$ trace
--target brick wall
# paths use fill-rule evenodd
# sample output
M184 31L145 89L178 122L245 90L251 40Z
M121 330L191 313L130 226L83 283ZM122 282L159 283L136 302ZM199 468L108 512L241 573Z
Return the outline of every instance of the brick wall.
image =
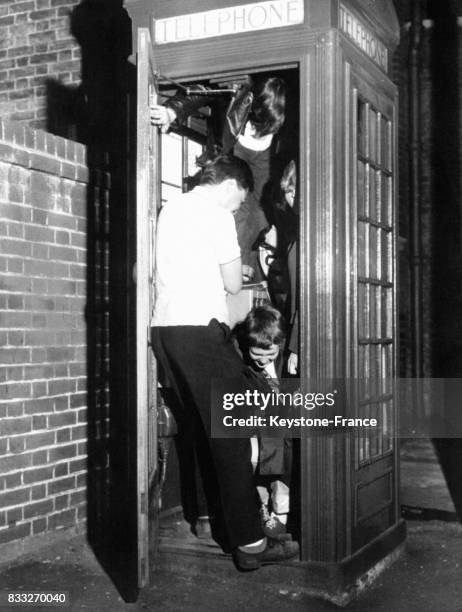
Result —
M80 48L71 34L69 16L74 6L80 3L80 0L3 0L0 4L0 116L25 122L30 126L46 128L49 91L47 85L51 81L65 85L80 83Z
M84 317L86 285L86 194L88 170L85 166L85 150L82 145L13 123L0 122L0 475L0 544L78 523L85 517L86 453L86 329Z

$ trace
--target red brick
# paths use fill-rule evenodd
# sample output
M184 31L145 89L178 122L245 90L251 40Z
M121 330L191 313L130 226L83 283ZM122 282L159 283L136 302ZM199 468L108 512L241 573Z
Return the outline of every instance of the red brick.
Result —
M47 519L45 518L41 518L34 520L32 523L32 531L33 535L35 535L43 532L46 531L47 527Z
M24 261L23 259L11 257L10 259L9 257L7 264L7 268L8 272L12 273L23 274L24 270ZM27 283L27 280L23 279L20 279L24 282L22 283Z
M61 444L67 442L69 442L71 438L71 431L68 427L67 429L60 429L56 431L56 442L57 444Z
M55 259L59 261L66 261L73 262L77 261L78 257L77 252L74 248L66 247L50 246L50 258Z
M16 470L20 470L27 467L31 465L32 458L30 454L23 454L17 455L3 457L0 466L0 472L4 473Z
M15 204L7 203L2 205L1 210L2 218L11 220L18 221L26 222L31 221L32 215L32 209L27 206L22 206Z
M16 295L10 295L8 298L8 306L7 304L8 309L13 310L13 309L22 310L24 309L24 299L22 296Z
M73 474L73 476L69 476L65 478L56 479L48 483L48 494L51 495L69 490L75 489L76 478Z
M31 247L30 243L20 240L6 239L2 239L2 253L11 255L15 255L22 256L26 257L31 255Z
M31 498L32 500L43 499L46 495L46 485L44 484L38 484L40 485L36 485L32 486L31 491Z
M10 4L10 14L13 13L19 13L34 10L35 6L34 2L31 0L26 0L28 1L20 2L14 2Z
M21 477L22 474L19 472L15 472L17 473L9 474L5 475L4 478L5 488L6 490L10 489L17 488L22 484Z
M24 407L23 402L24 401L20 400L16 402L10 402L7 406L7 412L6 416L9 417L16 417L23 416L24 412Z
M30 383L17 382L19 383L9 383L0 385L0 399L4 400L7 399L15 400L20 399L27 398L31 397L31 387Z
M44 173L33 171L31 174L31 204L40 208L52 210L54 204L55 189L50 177ZM47 159L40 156L34 156L31 162L35 164L35 165L31 167L35 167L37 159ZM48 167L43 169L47 171Z
M61 413L49 415L48 418L48 427L50 428L63 427L61 426L71 425L75 424L75 412L61 412Z
M50 513L53 509L53 502L50 498L50 500L46 500L25 506L24 509L24 518L26 519L39 516Z
M44 467L42 468L38 468L24 471L23 476L23 482L26 484L33 484L37 483L41 481L51 480L53 476L53 471L52 467Z
M19 418L11 418L3 419L0 425L0 431L1 435L10 435L26 433L31 431L31 417L23 417Z
M2 312L0 315L0 327L10 328L26 328L30 327L31 323L31 315L27 313L6 312Z
M25 449L25 438L22 436L14 436L16 437L11 437L9 440L9 450L11 454L19 453L23 452Z
M47 463L48 461L48 452L45 450L40 450L40 451L33 453L32 461L34 466L43 465Z
M53 400L47 397L24 402L24 410L25 414L43 414L49 412L53 412Z
M38 226L27 226L25 232L25 236L26 240L33 242L54 242L54 230L47 228Z
M53 175L60 175L60 163L56 159L33 153L30 155L29 162L29 167L42 173L44 177L48 174ZM44 191L42 197L36 200L33 200L37 205L43 208L52 208L52 206L47 206L45 202L46 191ZM54 199L52 203L54 204Z
M66 396L64 397L60 397L54 398L53 402L54 410L57 412L70 409L69 408L69 398L70 397Z
M70 398L70 404L71 408L75 408L79 407L86 406L87 400L87 394L85 393L76 393L78 394L73 394Z
M0 349L0 364L26 363L30 361L30 349L24 348L13 347L9 348Z
M61 463L54 467L53 474L54 479L66 476L69 474L69 467L68 463Z
M83 459L79 459L72 461L69 462L69 472L71 473L85 471L87 468L87 459L85 458Z
M61 460L73 458L77 456L77 446L75 443L70 445L62 446L49 449L49 458L50 462L59 461Z
M73 216L59 213L54 213L50 212L48 215L48 225L51 227L65 228L73 230L78 229L78 225L79 219L75 219Z
M75 392L75 382L71 380L64 380L49 381L48 386L50 395L58 395Z
M30 523L25 523L6 529L0 531L0 544L23 538L29 536L31 532L31 527Z
M37 223L45 225L48 223L48 214L46 211L33 209L32 214L32 219L34 223Z
M8 344L16 347L23 346L25 343L25 331L21 330L15 330L11 331L8 331Z
M0 508L4 509L10 506L17 506L25 503L29 501L30 493L30 489L18 489L4 493L0 493Z
M7 224L7 232L9 237L11 238L20 239L24 239L24 234L25 232L23 224L11 222Z
M61 347L52 347L47 349L47 361L53 362L56 361L68 361L74 359L74 348L72 347L67 348Z
M76 509L69 509L56 514L51 514L48 519L49 530L57 529L61 527L67 527L75 525L76 519Z
M13 526L17 523L22 521L23 519L23 509L24 508L20 507L19 508L15 508L7 511L7 523L9 526Z
M37 433L33 433L26 438L26 446L27 450L33 450L45 446L51 446L54 442L55 435L54 432L48 432Z
M69 507L69 495L61 495L63 496L56 497L54 500L54 510L57 511L63 510Z
M47 395L48 394L47 383L46 381L37 381L32 384L32 395L35 397L43 397Z
M35 415L32 422L33 428L34 431L38 431L41 430L46 429L47 420L45 415Z

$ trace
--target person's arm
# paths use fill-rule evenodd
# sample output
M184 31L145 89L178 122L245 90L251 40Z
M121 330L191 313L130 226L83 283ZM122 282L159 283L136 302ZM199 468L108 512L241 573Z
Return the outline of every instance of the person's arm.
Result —
M167 132L171 124L176 120L179 125L183 124L187 118L200 108L211 104L214 100L213 96L199 95L192 93L186 96L181 94L177 94L171 98L168 99L164 105L155 104L150 106L151 124L160 126L163 133Z
M220 265L220 269L222 277L225 290L229 293L233 294L237 294L241 290L242 286L242 269L241 258L239 257L231 261Z

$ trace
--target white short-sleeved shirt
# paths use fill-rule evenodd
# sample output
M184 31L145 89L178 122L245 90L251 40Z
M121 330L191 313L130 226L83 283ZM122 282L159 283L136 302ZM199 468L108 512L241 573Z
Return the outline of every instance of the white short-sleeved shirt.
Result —
M152 326L207 325L213 317L222 322L228 323L228 312L226 302L226 295L220 270L220 265L230 262L240 257L240 249L238 244L234 218L231 212L223 208L212 199L206 188L198 186L189 193L182 194L166 203L159 215L156 243L156 299Z

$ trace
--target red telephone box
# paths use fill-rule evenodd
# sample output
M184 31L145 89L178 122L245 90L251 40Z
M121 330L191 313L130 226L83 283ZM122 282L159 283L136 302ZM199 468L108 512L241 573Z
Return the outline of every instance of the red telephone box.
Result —
M283 568L312 591L341 604L398 554L405 538L404 521L400 518L398 498L397 397L395 386L397 343L396 308L397 91L390 78L392 53L398 42L398 23L391 0L373 4L364 0L261 0L249 3L241 0L128 0L125 5L132 19L138 66L138 211L139 248L137 266L138 314L138 489L139 587L148 581L149 541L156 541L148 522L149 486L156 472L155 387L154 365L149 366L147 329L152 303L149 287L152 280L152 244L161 177L157 138L149 124L147 106L155 91L155 82L216 83L247 74L270 72L283 76L291 84L292 126L297 142L300 173L300 220L299 249L300 375L302 382L315 379L343 379L346 390L345 414L379 419L381 426L373 430L329 429L304 434L300 444L300 561ZM183 143L183 171L189 164Z

